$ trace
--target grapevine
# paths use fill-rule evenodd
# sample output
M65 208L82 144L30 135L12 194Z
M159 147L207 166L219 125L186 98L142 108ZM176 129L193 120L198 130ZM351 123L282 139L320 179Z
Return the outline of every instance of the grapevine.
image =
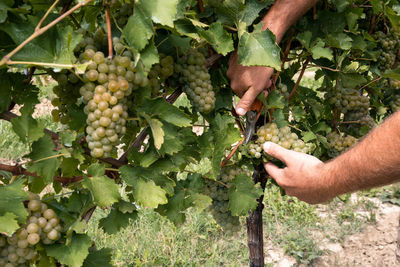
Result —
M85 266L100 255L106 265L112 261L112 253L106 249L96 249L84 226L98 206L108 214L93 223L107 234L114 234L131 223L144 208L154 210L177 224L184 223L186 209L193 206L210 213L228 236L242 230L243 217L259 218L246 223L262 222L263 192L270 189L261 161L275 161L263 152L263 143L270 141L290 150L316 156L322 160L328 160L350 149L369 131L400 108L399 52L400 46L398 1L353 1L349 6L337 1L318 3L279 39L262 24L273 3L266 1L147 1L143 0L61 1L25 1L23 6L17 1L5 1L0 12L0 118L8 121L13 132L27 149L15 163L0 162L0 222L0 266L56 265ZM259 110L255 133L249 144L244 144L245 120L234 113L237 98L233 94L226 73L232 65L232 55L237 56L238 63L245 67L262 66L274 68L273 86L258 97L264 108ZM35 107L43 97L51 99L53 124L35 116ZM262 244L249 240L250 250L257 244L263 256Z

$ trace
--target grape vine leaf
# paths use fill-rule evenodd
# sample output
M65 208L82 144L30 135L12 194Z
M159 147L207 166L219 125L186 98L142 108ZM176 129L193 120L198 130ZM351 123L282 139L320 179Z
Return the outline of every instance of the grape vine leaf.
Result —
M226 55L230 52L234 50L233 41L231 35L225 30L220 22L216 22L212 24L211 24L208 30L205 30L201 28L198 28L198 31L201 36L214 48L216 52L221 54L225 56Z
M101 176L105 174L105 168L104 164L96 163L91 165L90 165L87 170L88 171L88 175L93 176Z
M159 150L164 142L164 135L165 135L162 127L163 125L161 121L157 119L152 118L148 115L144 113L142 113L141 116L143 116L145 118L149 125L150 126L154 142L154 146Z
M233 216L246 216L250 210L256 209L258 203L257 200L263 193L263 189L259 187L259 184L255 185L251 177L243 174L239 174L232 181L232 186L228 189L229 201L229 209Z
M310 47L310 52L311 52L314 59L325 58L332 60L333 58L333 54L331 49L327 48L325 48L325 42L318 38L314 44L314 45L311 49Z
M187 36L195 40L200 41L201 39L197 31L197 29L189 19L180 19L174 22L176 31L181 35Z
M38 121L32 118L33 108L27 104L20 109L21 115L15 118L11 119L11 123L14 131L17 135L23 143L36 141L44 135L43 128L44 130L44 124L39 124Z
M221 22L221 23L229 25L237 24L241 21L243 14L244 9L245 11L246 6L244 2L246 1L242 0L226 0L217 6L217 13L218 17Z
M45 135L36 141L32 145L32 152L28 155L32 162L27 169L31 172L35 172L39 175L43 177L46 183L50 183L53 181L53 177L57 169L61 162L55 157L58 153L54 151L54 144L49 134L45 134Z
M338 48L345 50L347 50L351 48L352 46L352 38L346 34L344 33L333 33L328 35L327 36L326 41L328 45L333 47Z
M55 28L50 29L40 36L36 38L23 47L13 58L15 60L34 62L41 62L61 64L73 64L76 60L73 51L76 45L82 40L82 36L73 30L71 26L62 27L57 25ZM16 44L20 44L30 36L34 32L35 26L39 21L39 17L29 16L27 22L9 23L3 25L1 29L9 35Z
M137 173L133 170L134 168L127 166L122 166L119 170L122 178L125 182L133 187L133 195L136 201L140 204L145 207L153 208L157 208L161 204L166 204L168 201L166 195L167 192L162 188L154 183L152 180L146 181L142 178L138 177Z
M238 60L239 64L246 66L266 66L271 67L277 70L281 70L280 50L279 46L275 42L276 39L274 34L268 29L262 32L262 22L254 26L254 30L252 33L244 32L240 35L238 51Z
M179 127L186 127L191 126L191 118L181 110L175 106L168 103L162 98L157 98L153 99L146 99L142 106L137 109L146 114L151 114L158 117L163 120Z
M162 146L159 151L159 153L163 156L166 154L172 155L182 150L183 148L183 144L181 140L182 140L183 136L178 132L178 128L168 123L163 123L163 129L165 134L164 138L164 142Z
M118 232L121 228L125 228L126 227L130 224L130 220L135 220L137 217L137 213L138 212L134 211L131 213L128 212L124 213L118 210L118 208L113 208L107 217L101 219L99 223L99 226L103 228L106 233L110 234L114 234Z
M151 42L141 51L140 55L140 59L143 65L144 71L146 71L146 72L150 70L152 65L158 63L159 61L159 56L158 51L153 42Z
M280 108L278 109L284 108L285 105L283 96L275 90L268 94L267 101L267 106L269 109L272 108Z
M95 176L93 177L85 177L84 181L83 181L82 185L90 191L93 197L95 203L102 207L107 207L118 201L121 197L119 193L119 185L115 184L114 180L106 176Z
M240 133L234 126L235 121L232 116L218 114L212 119L210 119L210 126L207 132L202 135L199 140L200 142L200 146L204 155L209 155L211 159L212 170L208 175L209 178L215 179L218 174L219 174L221 161L226 149L230 148L232 144L241 139Z
M395 68L397 69L391 69L385 70L385 71L382 75L382 77L386 78L390 78L398 80L400 80L400 67Z
M0 187L0 215L4 215L9 212L15 214L17 217L18 222L23 223L25 222L28 215L28 213L24 207L23 202L28 199L28 195L24 190L23 180L17 180L12 183L5 186Z
M191 191L189 196L187 200L191 202L192 203L194 208L195 208L200 212L207 208L208 207L212 204L212 198L206 195L198 193L194 193Z
M123 33L129 45L138 51L141 51L148 44L148 40L153 36L153 24L144 12L140 5L135 5L135 11L133 15L129 17L128 21L126 25L123 30Z
M354 88L359 85L367 82L366 78L363 75L355 73L340 73L340 79L344 87L353 88Z
M151 18L153 22L171 27L173 27L173 21L175 20L177 13L177 7L179 0L171 0L167 1L161 0L155 0L149 1L147 0L143 0L136 4L135 9L139 4L139 8L143 8L143 9Z
M184 222L186 217L184 212L185 210L188 206L186 202L185 201L185 194L184 190L180 189L179 191L175 193L172 197L168 199L168 203L164 205L159 206L157 210L155 210L161 214L161 215L166 217L176 225L181 224Z
M91 245L91 240L89 236L81 234L77 234L72 236L71 241L68 245L66 244L56 244L48 246L45 246L45 248L47 255L53 257L62 264L65 264L72 267L80 267L83 263L89 253L89 248Z
M0 23L3 23L7 18L7 14L8 10L12 9L12 5L14 4L14 0L4 0L0 2Z
M17 219L16 221L17 216L13 213L9 212L6 212L4 215L0 216L0 233L4 233L9 236L11 236L19 227Z
M88 255L83 264L83 267L112 267L113 265L111 264L112 258L112 249L110 248L103 248L99 250L94 250L90 249L89 255Z

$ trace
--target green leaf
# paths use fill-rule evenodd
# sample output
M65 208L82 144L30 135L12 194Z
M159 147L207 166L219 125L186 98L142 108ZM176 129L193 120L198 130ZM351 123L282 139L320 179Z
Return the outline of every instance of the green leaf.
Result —
M120 168L120 170L122 179L128 184L133 187L133 195L136 201L140 204L145 207L153 208L157 208L161 204L166 204L168 201L166 195L166 191L159 186L156 185L153 180L146 181L138 176L132 168L128 166L124 166Z
M91 250L88 255L83 264L83 267L112 267L113 265L111 264L112 258L112 249L110 248L103 248L99 250Z
M303 137L303 141L306 142L308 142L312 140L314 140L318 137L311 131L306 131L308 132L303 132L301 133Z
M157 210L161 215L166 217L170 220L176 225L181 224L184 222L186 217L184 212L188 206L185 202L185 194L184 190L179 190L179 191L175 193L172 197L168 199L168 203L164 205L159 206Z
M268 94L267 101L267 106L269 109L272 108L280 108L278 109L284 108L285 104L284 101L284 97L275 90Z
M200 41L201 39L199 35L198 34L197 29L189 19L180 19L176 21L175 22L175 28L176 30L180 35L187 36L195 40Z
M28 105L21 108L21 116L11 119L11 123L14 131L18 136L22 142L26 143L27 142L32 142L37 140L44 135L43 128L44 130L44 125L38 123L38 121L32 118L33 108Z
M172 155L182 150L183 148L183 144L181 140L184 137L178 132L178 128L170 124L166 123L164 123L163 128L165 134L164 141L163 145L159 151L161 155L163 155L167 154Z
M151 0L153 1L142 0L139 4L152 20L153 22L171 27L174 27L173 22L177 14L177 8L178 0L171 0L167 1L161 0ZM138 4L134 7L136 8Z
M377 14L383 11L383 2L380 0L371 0L370 3L371 3L374 14Z
M217 14L221 22L224 24L230 25L237 24L241 21L243 14L244 9L245 10L246 6L244 2L246 1L242 0L227 0L222 2L217 8Z
M333 0L333 3L336 7L338 11L338 12L342 12L348 7L349 3L349 1L347 0Z
M204 210L212 204L212 199L208 196L202 194L196 193L192 193L188 198L188 200L192 203L193 207L197 209L200 212Z
M174 125L181 127L186 127L191 126L191 118L178 108L168 103L162 98L157 98L155 99L146 99L142 107L139 107L138 110L146 114L151 114L158 117L163 120Z
M119 185L115 184L114 180L109 178L106 176L95 176L97 177L85 178L82 184L85 188L89 189L93 197L95 203L103 207L107 207L118 201L121 197L119 193Z
M54 150L54 144L49 134L46 134L42 137L36 141L32 144L32 152L28 155L32 160L34 162L29 165L28 170L31 172L35 172L39 175L44 177L46 183L50 183L53 181L53 177L60 163L59 159L55 158L57 154Z
M135 220L137 217L137 212L135 211L131 213L125 213L121 212L117 209L113 208L115 209L112 209L108 216L100 220L99 225L99 226L103 228L106 233L111 234L115 234L123 228L128 227L126 226L130 225L130 220Z
M131 213L135 211L136 211L136 206L130 202L124 201L125 200L120 200L117 205L118 206L118 210L123 213Z
M240 215L246 216L250 210L254 210L258 204L257 199L263 194L263 190L258 185L255 185L251 177L241 174L235 177L232 181L232 186L228 189L229 201L229 209L233 216L242 216Z
M296 37L297 41L298 39L302 45L307 49L309 49L312 37L312 32L308 31L306 31L299 33Z
M254 27L254 31L251 33L245 32L241 35L239 40L238 57L239 64L246 66L266 66L275 68L277 70L281 70L280 50L278 46L275 41L276 39L273 33L268 29L264 31L261 30L262 26L261 22Z
M327 37L326 41L328 45L333 47L338 48L345 50L347 50L351 48L352 46L352 38L347 35L344 33L339 33L335 34L329 34Z
M198 29L201 36L214 48L216 52L221 54L225 56L226 55L230 52L234 50L233 41L231 35L225 30L220 22L216 22L212 24L211 24L208 30L204 30L200 28Z
M14 1L12 0L4 0L0 2L0 23L3 23L7 18L7 13L12 7L14 3Z
M302 107L298 106L294 106L292 109L292 114L295 121L299 122L306 117L306 113L304 109Z
M325 42L319 39L310 50L314 59L325 58L332 60L333 58L333 53L331 49L323 47L325 46Z
M363 75L355 73L340 73L340 78L342 83L344 87L353 88L354 88L359 85L367 82L366 78Z
M140 56L141 63L143 64L143 67L145 71L149 71L151 69L152 65L157 63L159 62L159 58L158 51L153 42L150 42L146 47L146 48L141 51Z
M88 175L93 176L103 176L105 173L105 168L104 164L97 163L90 165L87 170L88 174Z
M89 252L88 250L91 245L91 241L90 237L86 235L79 234L72 236L71 241L68 245L64 244L56 244L44 247L48 256L53 257L62 264L65 264L72 267L81 267Z
M82 35L73 30L71 26L64 27L56 25L56 27L52 28L23 47L12 59L16 60L34 62L40 62L62 64L73 64L76 60L73 51L75 47L82 39ZM13 23L9 23L2 26L2 30L8 34L16 44L20 44L30 36L34 32L35 26L39 21L38 17L29 16L27 22Z
M25 223L28 213L23 204L23 201L27 200L28 196L24 189L23 180L17 180L10 184L5 186L0 187L0 215L4 215L7 213L12 213L16 215L18 223Z
M141 6L137 3L135 6L135 11L133 15L129 17L127 24L123 29L123 33L129 45L138 51L140 51L148 44L148 40L152 37L154 32L153 29L153 25L149 17L145 13Z
M391 26L397 30L399 30L400 28L400 16L392 9L386 6L384 10L385 12L385 14L389 20L391 24Z
M14 213L6 212L4 215L0 216L0 233L4 233L9 236L11 236L16 230L20 228L16 219L17 217Z
M164 132L162 128L163 124L158 119L154 119L149 116L146 114L141 114L146 120L148 123L151 129L154 142L154 146L159 150L164 142Z
M400 80L400 67L395 68L397 69L389 69L385 70L385 71L382 75L382 77L386 78L390 78L398 80Z

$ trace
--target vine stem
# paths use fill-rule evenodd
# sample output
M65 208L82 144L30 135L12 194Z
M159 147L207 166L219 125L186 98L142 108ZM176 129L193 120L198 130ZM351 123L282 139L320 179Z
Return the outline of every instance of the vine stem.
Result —
M76 5L59 17L47 25L34 31L31 36L28 37L28 38L15 48L15 49L5 56L4 56L0 62L0 66L5 65L3 64L8 64L8 62L11 58L14 55L18 52L26 45L30 42L37 37L41 35L51 28L59 22L78 9L86 5L92 1L94 0L86 0L85 2L81 2Z
M361 87L360 90L363 89L373 83L380 80L381 79L383 78L381 77L379 77L375 79Z
M7 63L7 65L19 65L17 64L26 65L34 65L47 67L51 67L68 68L72 68L76 66L73 64L61 64L51 63L39 62L21 61L15 61L9 60L5 63Z
M293 36L294 36L295 31L292 27L290 34L289 40L286 46L284 54L281 65L281 69L283 69L285 63L288 57L288 55L290 51L291 44L293 40ZM277 71L276 76L275 74L274 79L272 85L271 90L274 90L275 88L276 83L281 72L282 71Z
M108 44L108 56L111 60L113 57L113 53L112 36L111 28L110 13L110 7L108 3L106 3L106 8L105 12L106 18L107 34Z
M56 0L41 19L37 25L35 29L35 31L38 31L43 23L50 13L55 7L58 4L59 0Z
M30 172L28 171L20 165L14 165L14 166L3 164L0 163L0 170L3 170L11 173L16 176L21 175L25 175L37 178L42 178L41 176L36 173ZM53 180L59 182L64 185L71 184L69 183L77 182L83 179L83 176L63 177L59 176L55 176Z
M225 166L233 156L241 144L242 145L244 142L244 138L238 142L232 150L227 157L225 157L223 161L220 164L220 166L221 168Z
M317 67L323 69L324 69L335 72L340 72L340 70L327 67L314 64L308 64L308 67Z
M359 121L342 121L344 122L340 122L340 124L358 124L361 122Z
M198 5L200 12L200 13L204 13L205 9L204 11L204 5L202 0L198 0Z
M311 56L309 56L305 61L304 63L301 71L295 85L294 86L288 98L288 100L290 100L292 96L293 96L297 89L306 69L308 64L311 59Z
M58 154L51 156L43 158L33 161L31 162L35 164L36 163L46 160L60 157L65 156L69 156L72 154L68 153L60 153L62 154Z

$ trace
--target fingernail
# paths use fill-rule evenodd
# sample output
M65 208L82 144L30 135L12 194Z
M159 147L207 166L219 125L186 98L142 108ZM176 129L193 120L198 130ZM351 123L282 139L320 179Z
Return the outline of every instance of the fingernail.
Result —
M271 146L271 142L266 142L265 144L264 142L263 148L265 152L269 152L267 151L269 150Z
M241 116L245 115L246 111L246 110L242 108L238 108L237 107L236 112L239 116Z

